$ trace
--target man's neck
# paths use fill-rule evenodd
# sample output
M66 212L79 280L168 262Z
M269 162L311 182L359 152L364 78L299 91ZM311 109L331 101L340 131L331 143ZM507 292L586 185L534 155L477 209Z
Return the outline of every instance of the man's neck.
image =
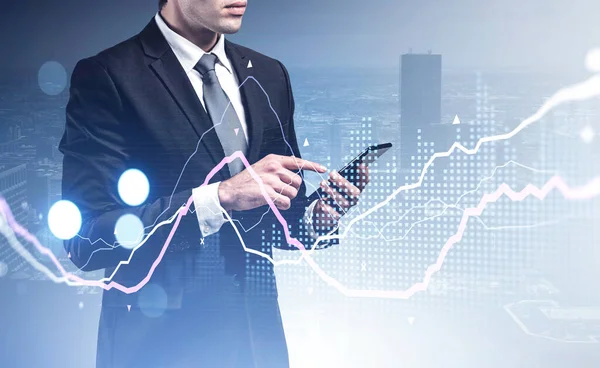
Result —
M206 28L192 29L188 26L185 23L171 7L165 6L158 12L168 26L174 31L208 53L215 45L221 35Z

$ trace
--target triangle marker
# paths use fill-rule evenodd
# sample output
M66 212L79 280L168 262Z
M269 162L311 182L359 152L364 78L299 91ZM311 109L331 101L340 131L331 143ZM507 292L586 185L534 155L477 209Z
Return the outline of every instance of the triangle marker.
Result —
M237 136L239 132L239 128L235 128L234 130L236 135Z
M251 59L248 64L247 68L253 68L253 65Z
M128 313L131 309L131 305L127 305Z
M68 258L71 258L71 254L69 251L68 256Z
M455 115L455 117L452 124L455 125L456 125L460 124L460 120L458 116L459 115Z
M305 147L309 146L309 143L307 138L306 137L303 145Z

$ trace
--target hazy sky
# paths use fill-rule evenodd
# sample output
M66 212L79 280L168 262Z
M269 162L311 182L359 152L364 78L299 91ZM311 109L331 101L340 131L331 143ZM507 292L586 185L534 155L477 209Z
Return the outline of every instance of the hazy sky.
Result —
M249 6L241 32L230 39L282 60L289 66L396 66L401 52L433 50L444 55L444 67L485 68L511 67L553 69L581 69L586 50L600 45L600 0L267 0L249 0ZM87 56L139 32L156 11L156 0L0 0L2 5L0 26L2 55L0 63L4 68L15 65L37 67L47 60L57 60L69 67L78 59Z

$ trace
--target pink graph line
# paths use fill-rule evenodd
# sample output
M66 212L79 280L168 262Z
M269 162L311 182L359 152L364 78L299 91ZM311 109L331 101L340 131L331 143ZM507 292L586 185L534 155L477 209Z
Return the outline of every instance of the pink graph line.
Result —
M6 218L13 231L29 241L37 248L39 252L49 257L63 276L67 279L75 282L81 285L99 287L108 290L114 288L122 292L129 294L137 292L145 285L149 282L156 268L162 260L183 216L189 214L189 208L193 202L193 196L190 196L185 206L179 209L177 217L161 251L156 259L153 263L147 275L136 285L129 287L125 286L113 281L107 283L97 280L87 280L69 272L67 272L51 250L43 246L35 236L30 233L21 225L16 221L6 201L0 197L0 209ZM275 205L266 192L261 179L253 170L250 164L242 153L238 151L230 156L226 157L214 168L210 172L207 176L202 186L207 185L213 176L227 164L231 162L237 158L241 159L251 175L261 186L262 194L284 228L286 238L290 244L292 244L302 251L306 252L306 248L296 238L291 238L289 232L286 221L280 213Z
M307 258L307 263L327 282L345 295L350 297L404 299L408 299L418 292L426 291L434 274L441 270L443 264L452 246L461 240L466 230L468 221L471 217L478 216L482 214L487 204L497 202L504 194L513 201L521 201L531 196L543 200L553 189L558 189L566 199L577 200L590 199L600 194L600 177L595 178L582 187L570 188L561 177L553 176L541 189L529 183L523 190L516 192L506 184L502 184L495 192L484 195L477 206L465 210L457 231L454 235L450 237L442 248L436 262L428 267L422 281L417 283L405 290L394 291L378 290L363 290L349 289L322 271L312 258Z
M376 290L360 290L347 288L324 271L312 258L302 243L296 239L290 236L287 223L266 192L259 176L255 173L247 160L241 152L237 152L232 155L223 159L208 175L203 185L207 185L211 178L223 167L237 158L241 159L251 175L261 186L261 191L283 228L287 242L297 247L303 254L305 260L311 267L325 282L334 287L346 296L357 297L407 299L419 292L427 290L433 275L440 270L452 246L461 240L466 230L469 217L482 215L487 204L495 202L504 195L514 201L521 201L532 195L542 201L553 189L558 189L565 198L573 200L590 199L600 194L600 177L594 179L582 187L574 188L569 188L562 178L557 176L553 177L540 189L531 184L527 185L523 190L516 192L506 184L502 184L495 192L484 195L477 207L465 209L457 231L454 235L450 237L441 250L436 262L428 267L425 273L424 279L405 290L396 291ZM37 238L16 222L5 200L0 197L0 209L6 217L7 221L14 231L35 245L38 250L49 257L64 277L82 285L100 287L106 290L114 288L125 293L129 294L139 291L144 285L148 283L156 268L162 260L182 217L187 214L194 197L190 197L185 206L180 209L174 224L159 255L152 265L147 275L136 285L127 287L113 281L107 283L96 280L87 280L66 271L51 250L41 245Z

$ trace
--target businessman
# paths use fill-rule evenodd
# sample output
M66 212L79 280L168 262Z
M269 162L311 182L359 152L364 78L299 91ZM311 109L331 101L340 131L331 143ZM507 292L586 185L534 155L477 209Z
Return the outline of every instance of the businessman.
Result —
M288 74L281 62L226 40L225 35L239 31L247 1L211 0L160 0L158 12L138 35L77 63L71 78L70 97L66 110L66 128L59 147L63 155L63 198L77 204L83 219L79 235L64 242L74 264L85 271L103 269L113 282L130 288L128 293L112 288L103 293L96 362L98 367L288 367L288 353L279 309L272 263L257 253L271 256L272 248L297 249L285 237L284 227L307 247L325 248L333 242L316 242L318 235L334 232L341 215L355 204L368 181L368 170L362 166L358 173L361 179L355 186L333 171L321 184L328 198L309 202L301 170L327 172L320 164L301 159L293 123L294 103ZM122 173L133 168L143 171L152 186L147 200L139 206L128 206L120 196L116 186ZM145 226L146 242L134 249L120 245L115 236L115 222L125 214L135 214ZM219 167L225 158L241 151L260 180L256 181L239 157ZM175 224L171 221L191 197L192 204L165 247ZM276 211L269 208L265 194L276 205ZM275 212L279 212L286 222L281 223Z

